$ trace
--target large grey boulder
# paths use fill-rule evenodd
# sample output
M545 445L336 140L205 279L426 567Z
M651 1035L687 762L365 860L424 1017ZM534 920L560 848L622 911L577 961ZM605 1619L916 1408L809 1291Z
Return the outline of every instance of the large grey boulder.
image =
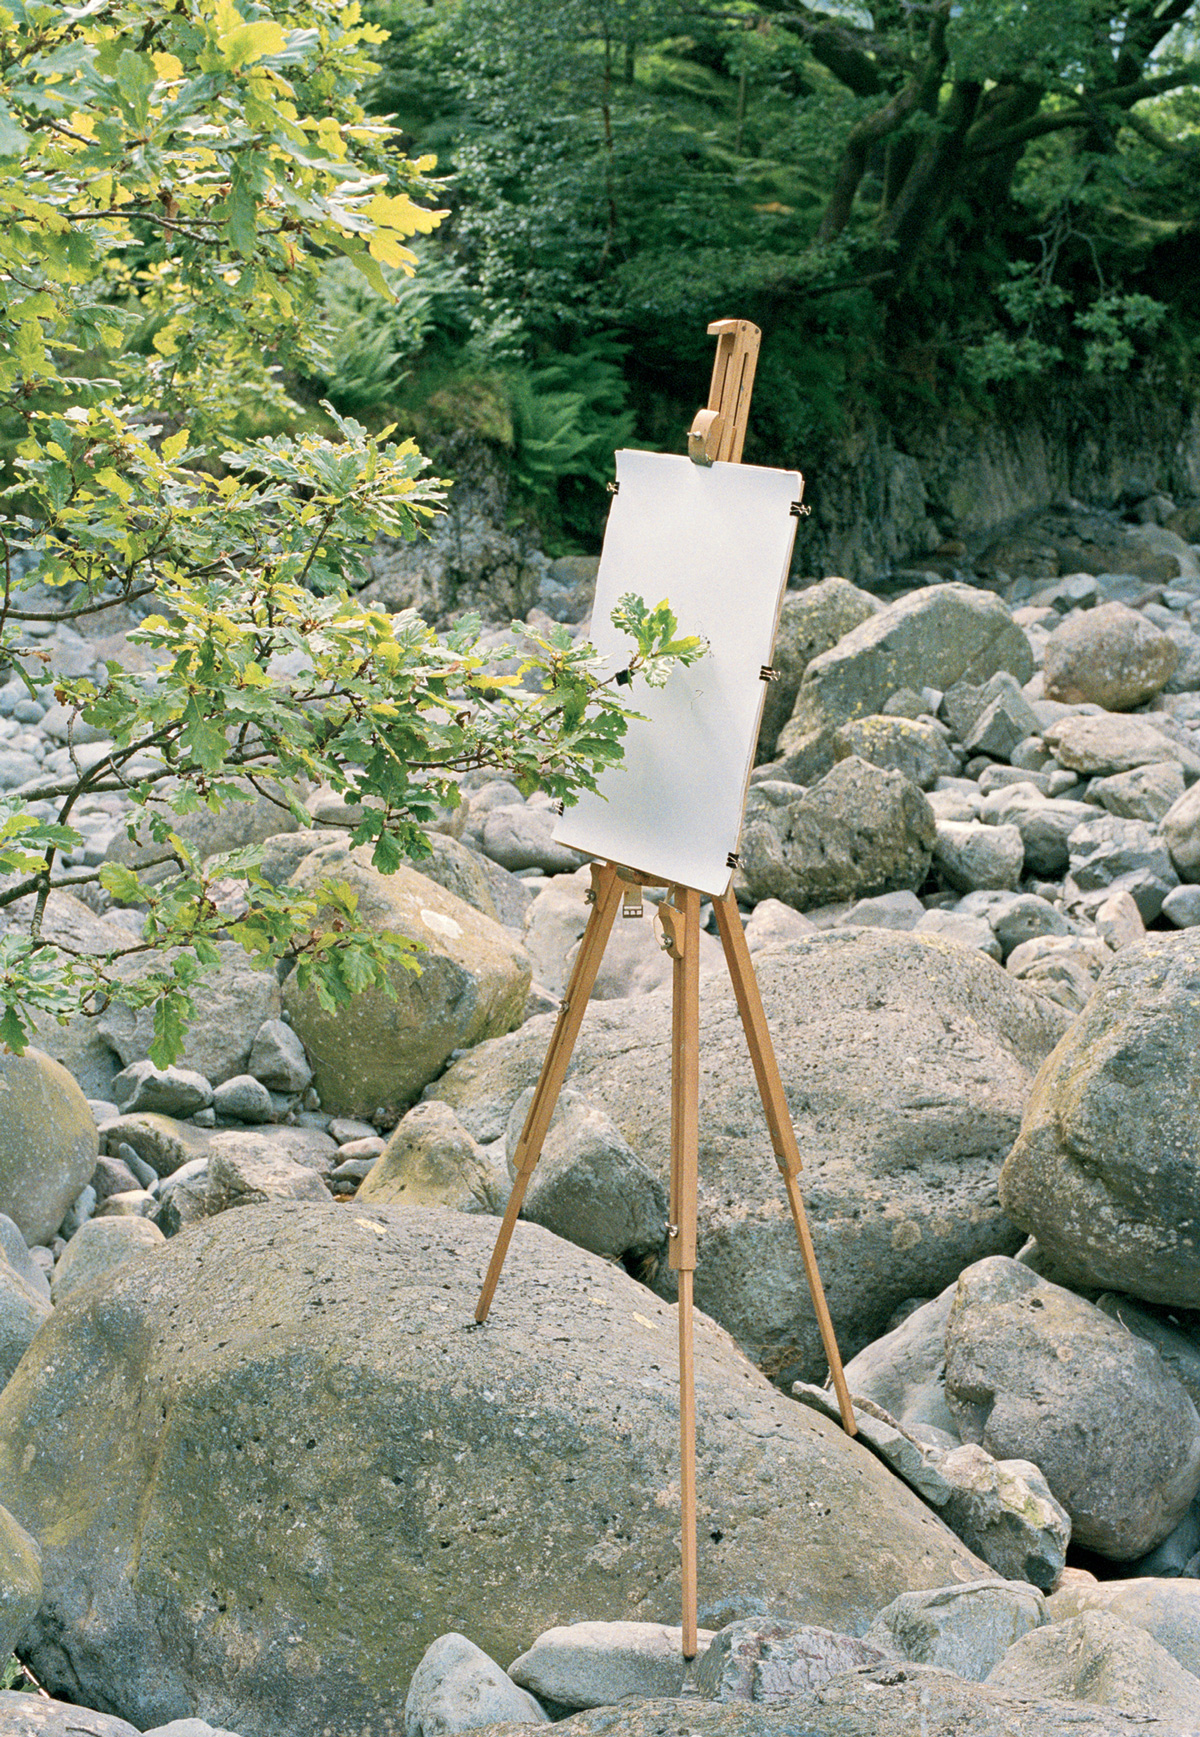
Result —
M0 1386L8 1380L41 1326L51 1313L51 1305L42 1293L12 1266L7 1259L0 1255Z
M1112 712L1127 712L1148 701L1166 685L1179 660L1179 650L1169 637L1144 616L1121 602L1111 602L1073 616L1054 630L1046 643L1044 661L1045 698L1070 704L1092 702Z
M1026 635L1014 622L1007 605L991 593L959 584L947 584L908 594L858 626L809 664L799 689L791 718L780 733L776 754L804 764L819 773L827 768L833 733L847 720L881 712L889 697L903 687L916 691L928 685L944 692L960 680L979 685L998 670L1009 670L1022 684L1033 674L1033 661Z
M16 1520L43 1540L46 1593L26 1642L31 1666L48 1688L102 1701L142 1727L195 1713L252 1737L354 1737L395 1710L397 1692L436 1636L470 1626L478 1644L502 1665L546 1627L607 1612L665 1622L679 1613L675 1314L615 1266L520 1224L486 1328L471 1329L495 1225L460 1213L333 1205L255 1207L208 1221L64 1302L0 1398L0 1482ZM835 1426L780 1395L713 1323L696 1319L696 1375L700 1453L700 1601L741 1594L819 1625L852 1632L901 1589L978 1576L981 1565L913 1495Z
M1045 1601L1040 1591L1023 1583L992 1579L929 1590L905 1592L879 1612L863 1638L912 1663L940 1666L974 1682L982 1682L1011 1645L1046 1621Z
M51 1294L55 1304L62 1302L76 1287L96 1282L107 1275L113 1268L141 1255L158 1252L164 1246L165 1238L156 1224L141 1216L115 1216L91 1219L71 1238L55 1266L51 1286Z
M617 1622L582 1622L554 1627L541 1635L508 1668L512 1680L536 1696L570 1709L616 1704L632 1695L644 1700L680 1695L689 1669L682 1656L682 1629L664 1624ZM697 1630L701 1658L714 1637L711 1630Z
M336 840L305 857L289 884L298 892L309 892L327 877L349 884L358 897L358 915L369 927L399 935L419 944L419 974L397 966L390 979L395 998L378 989L363 990L349 1005L331 1012L321 1006L315 990L302 988L293 974L285 986L284 1005L309 1057L323 1108L339 1114L372 1116L378 1107L404 1109L440 1071L453 1051L512 1028L522 1017L530 980L529 961L506 930L451 893L405 866L386 877L371 867L367 848L353 849Z
M80 1732L86 1737L140 1737L138 1729L123 1719L104 1712L26 1692L0 1691L0 1728L6 1737L79 1737Z
M571 1089L561 1093L522 1207L523 1216L569 1241L612 1260L647 1253L664 1243L668 1213L667 1190L630 1146L605 1110ZM506 1132L506 1152L514 1181L513 1158L534 1096L531 1088L516 1101Z
M1009 1580L1026 1582L1048 1592L1057 1582L1065 1563L1072 1528L1067 1512L1054 1497L1039 1467L1024 1459L996 1459L976 1443L967 1443L946 1453L933 1449L930 1455L935 1467L952 1487L949 1499L937 1505L941 1517L991 1568Z
M1020 1245L995 1201L995 1176L1016 1132L1034 1074L1056 1039L1064 1019L990 960L930 938L866 927L825 932L756 954L756 969L803 1156L803 1185L821 1269L845 1357L878 1336L899 1302L940 1291L973 1259ZM759 1365L780 1379L822 1379L826 1370L799 1256L731 990L715 977L702 999L701 1173L697 1299L730 1330ZM568 1083L605 1110L644 1165L665 1184L669 1175L671 1001L662 993L588 1008ZM458 1060L431 1089L481 1144L503 1135L516 1100L539 1076L553 1023L544 1016ZM651 1281L669 1295L672 1277L663 1269Z
M986 1684L965 1682L947 1670L911 1664L892 1664L843 1674L782 1704L697 1701L693 1696L580 1712L555 1727L556 1737L1194 1737L1196 1726L1041 1696L1019 1698ZM487 1737L501 1737L501 1728L494 1728Z
M956 775L960 763L949 747L943 729L927 718L875 715L849 721L838 729L833 738L833 750L836 761L852 755L879 768L901 772L922 790L931 790L940 777Z
M1024 846L1020 832L1015 825L985 825L975 822L942 821L937 825L933 856L936 869L946 885L962 893L986 889L1014 890L1019 886L1024 862Z
M827 578L800 591L788 591L783 598L771 661L779 676L767 686L756 758L761 762L773 759L779 734L791 715L803 673L813 659L831 648L846 634L879 611L881 604L873 595L836 576Z
M413 1207L444 1206L463 1211L493 1211L499 1203L493 1197L489 1164L481 1147L467 1132L447 1105L437 1101L419 1102L401 1118L383 1150L363 1180L356 1197L359 1203L395 1204Z
M1091 1610L1059 1623L1051 1623L1020 1638L986 1679L993 1686L1017 1695L1038 1694L1110 1707L1135 1715L1173 1719L1186 1726L1200 1720L1200 1679L1182 1667L1148 1632L1102 1611Z
M1200 882L1200 783L1178 797L1161 821L1161 832L1176 870L1182 880L1189 883Z
M738 1620L721 1630L694 1666L692 1681L703 1697L719 1701L788 1702L807 1690L815 1689L841 1673L885 1664L891 1651L825 1628L757 1617Z
M1200 1304L1200 1147L1197 1142L1197 1106L1200 1102L1200 931L1191 929L1169 934L1154 933L1116 954L1083 1012L1062 1040L1035 1083L1015 1144L1000 1175L1000 1194L1006 1210L1082 1286L1112 1288L1152 1301L1190 1308Z
M1071 1584L1054 1593L1047 1606L1049 1620L1057 1624L1090 1610L1106 1611L1123 1621L1144 1629L1184 1668L1200 1678L1200 1579L1142 1577Z
M21 1640L41 1601L43 1586L40 1550L35 1540L17 1522L5 1507L0 1507L0 1656L7 1663L15 1647ZM0 1720L0 1730L8 1730Z
M1156 716L1135 716L1105 712L1096 714L1073 714L1060 719L1045 730L1044 740L1062 766L1083 774L1109 775L1168 760L1179 762L1189 783L1200 776L1200 754L1176 740L1169 730L1170 720Z
M279 1017L281 992L273 970L261 970L241 946L231 940L215 943L220 963L200 977L191 992L197 1012L188 1030L178 1062L179 1069L194 1071L214 1086L246 1070L255 1035L265 1020ZM147 1060L154 1036L153 1011L149 1008L136 1009L117 998L98 1019L99 1034L116 1051L125 1067ZM134 980L151 966L141 964L127 968L129 977Z
M921 885L928 870L936 829L934 815L921 791L902 772L883 770L852 756L840 760L812 789L767 783L750 787L740 845L739 891L744 887L751 900L774 897L800 910Z
M29 1244L48 1244L73 1201L87 1183L100 1151L96 1125L84 1095L63 1066L32 1047L22 1057L0 1050L0 1211L16 1223Z
M1070 907L1083 895L1082 903L1095 910L1109 889L1128 888L1144 923L1152 922L1159 913L1165 896L1178 882L1166 845L1153 827L1142 821L1103 814L1078 826L1069 837L1070 875L1063 892Z
M110 1098L112 1080L121 1063L100 1034L96 1017L82 1012L74 1014L62 1026L51 1013L33 1014L34 1046L64 1066L88 1098ZM42 918L41 935L46 941L72 949L97 962L129 947L131 932L118 921L97 915L79 899L66 891L50 892ZM8 922L27 924L33 905L32 898L0 911L0 933Z
M846 1363L844 1371L850 1392L869 1400L896 1419L922 1442L951 1448L960 1445L957 1421L947 1405L945 1394L945 1334L957 1290L957 1278L936 1297L911 1311L895 1328L871 1342Z
M547 1716L535 1698L510 1680L501 1667L469 1639L458 1633L446 1633L431 1643L412 1676L404 1706L404 1737L451 1737L455 1733L493 1724L510 1723L533 1725L547 1723Z
M4 1214L0 1214L0 1258L43 1300L49 1301L51 1293L49 1280L43 1267L35 1257L17 1225ZM46 1252L39 1249L39 1255Z
M962 1273L946 1333L946 1397L965 1441L979 1442L998 1459L1032 1459L1071 1518L1074 1540L1115 1560L1132 1560L1170 1534L1200 1488L1200 1415L1180 1383L1151 1348L1092 1305L1013 1260L992 1256Z

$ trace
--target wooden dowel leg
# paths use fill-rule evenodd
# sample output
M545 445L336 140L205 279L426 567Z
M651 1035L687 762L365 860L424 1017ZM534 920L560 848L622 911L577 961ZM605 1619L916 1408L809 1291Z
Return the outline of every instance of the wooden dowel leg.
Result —
M693 1273L685 1270L679 1273L678 1317L680 1384L680 1477L681 1513L682 1653L686 1661L694 1658L697 1651L697 1562L696 1451L693 1328Z
M482 1323L488 1315L521 1206L548 1131L618 907L620 888L616 867L607 865L593 874L595 900L514 1157L515 1178L475 1313L476 1323Z
M682 1649L685 1660L694 1658L697 1648L697 1581L694 1364L693 1353L693 1294L697 1241L699 1065L699 893L676 887L661 913L668 950L673 960L673 1015L670 1221L668 1228L669 1263L678 1276L678 1313L679 1335Z
M800 1154L758 986L732 889L713 903L728 968L777 1162L784 1179L813 1307L837 1398L844 1430L853 1436L857 1431L835 1333L817 1263L798 1180L801 1169Z

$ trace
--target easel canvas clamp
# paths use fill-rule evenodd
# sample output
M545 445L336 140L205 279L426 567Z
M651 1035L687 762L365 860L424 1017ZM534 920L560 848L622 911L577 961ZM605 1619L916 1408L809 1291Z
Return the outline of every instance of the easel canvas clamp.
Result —
M680 1468L683 1655L690 1660L697 1651L696 1449L693 1347L693 1295L697 1250L700 1031L699 1008L699 916L702 893L710 896L778 1167L782 1174L814 1310L845 1430L854 1435L855 1422L799 1186L802 1161L730 877L732 855L721 861L717 886L712 865L696 871L697 886L646 863L660 848L642 818L641 869L612 857L592 866L591 912L514 1158L515 1180L477 1306L476 1321L486 1320L531 1175L538 1162L619 905L639 915L644 886L667 890L659 909L664 944L673 966L670 1217L667 1227L669 1263L677 1275L680 1390ZM760 334L750 322L727 320L708 326L718 340L708 405L698 413L688 434L688 456L697 466L740 465ZM600 806L572 837L570 819L557 829L586 851L610 826L615 837L637 837L637 825L622 835L618 815L609 820ZM735 482L771 479L766 497L776 519L789 510L786 495L803 487L796 473L742 472ZM734 794L736 838L762 702L761 686L741 728L749 743ZM794 532L789 532L769 547L786 550L768 625L773 638ZM724 484L716 471L698 498L719 514ZM769 642L751 678L770 679ZM621 541L606 534L605 558L620 559ZM623 459L657 458L660 465L690 468L685 461L627 453ZM715 685L706 700L719 714L721 696ZM682 696L696 708L696 690ZM669 840L662 860L673 857Z

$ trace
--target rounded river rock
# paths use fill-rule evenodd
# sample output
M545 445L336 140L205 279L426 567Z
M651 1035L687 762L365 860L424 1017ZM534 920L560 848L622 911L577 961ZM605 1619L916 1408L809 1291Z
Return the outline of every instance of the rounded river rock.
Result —
M472 1321L497 1222L450 1211L283 1203L227 1212L171 1240L155 1260L131 1262L66 1300L0 1398L0 1485L14 1516L43 1545L45 1598L26 1639L30 1665L48 1689L117 1711L141 1729L191 1714L251 1737L386 1737L402 1729L402 1690L432 1639L464 1629L503 1665L548 1627L588 1617L676 1621L680 1602L675 1312L619 1270L536 1227L519 1225L487 1327ZM976 1578L984 1568L908 1489L834 1425L779 1394L712 1322L696 1321L701 1605L740 1593L819 1626L859 1630L901 1589Z

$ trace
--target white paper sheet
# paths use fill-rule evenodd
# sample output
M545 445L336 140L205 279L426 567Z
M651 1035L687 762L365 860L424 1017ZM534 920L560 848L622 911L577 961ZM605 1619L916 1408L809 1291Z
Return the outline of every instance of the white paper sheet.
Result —
M609 514L598 577L591 638L617 671L629 661L631 642L611 626L610 613L623 593L636 592L651 606L666 597L678 619L680 634L700 634L710 642L709 654L688 669L676 669L662 690L635 683L627 697L646 720L630 722L621 764L602 775L599 795L587 793L557 823L555 839L590 855L719 897L728 887L764 700L761 667L769 664L797 523L790 507L802 497L801 474L723 462L705 468L684 457L625 450L616 455L619 488Z

